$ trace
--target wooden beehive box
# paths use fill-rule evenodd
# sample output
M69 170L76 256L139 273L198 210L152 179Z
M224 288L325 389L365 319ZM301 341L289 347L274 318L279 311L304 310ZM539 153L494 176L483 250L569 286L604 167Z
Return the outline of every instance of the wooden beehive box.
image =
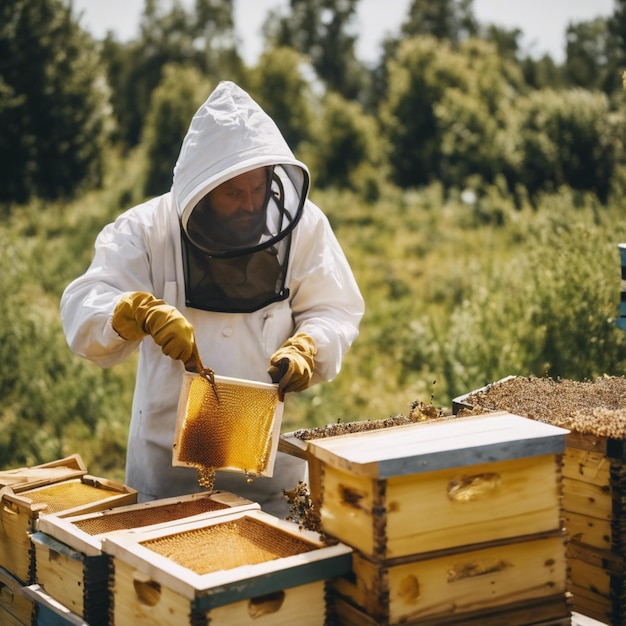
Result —
M353 576L339 577L332 583L338 613L350 606L356 609L356 614L366 615L378 625L467 623L480 617L485 625L492 616L507 615L506 626L519 626L541 622L554 618L565 619L571 613L566 596L565 536L559 531L511 540L478 544L458 550L443 550L381 561L373 560L356 551L353 556Z
M8 626L31 626L33 619L34 607L33 603L29 600L20 592L23 586L22 582L18 580L5 569L0 567L0 624Z
M385 559L561 530L561 476L560 457L564 449L565 430L503 412L454 420L446 419L308 441L308 452L321 462L321 525L324 532L349 544L370 558Z
M108 624L112 604L109 589L110 557L102 552L103 537L113 533L127 532L136 529L150 529L175 524L183 520L188 521L223 515L236 510L260 509L258 504L230 493L217 491L193 494L115 508L82 515L60 518L55 515L42 515L38 522L39 531L34 533L31 538L35 553L35 580L49 595L93 626Z
M9 487L3 488L1 519L4 532L2 536L2 556L3 560L0 564L17 578L26 583L33 583L34 569L31 534L37 530L37 522L40 515L52 513L63 516L89 512L134 503L138 500L136 491L124 485L104 479L84 475L78 478L60 481L30 489L22 489L17 493Z
M611 377L580 383L574 381L508 377L456 399L452 409L457 413L478 406L482 411L487 403L495 409L512 408L546 422L566 425L572 431L566 436L563 460L563 516L568 540L567 551L569 584L574 610L605 623L626 624L626 564L624 556L626 536L624 530L626 519L626 431L624 422L626 406L626 379Z
M342 544L327 546L317 533L299 529L297 525L258 511L244 511L219 517L147 532L104 537L103 551L113 556L113 567L114 623L140 625L228 624L321 625L326 621L326 580L350 572L352 549Z
M24 535L21 523L14 523L14 519L17 515L12 505L4 500L4 494L14 494L65 480L80 477L86 474L87 470L80 456L76 454L56 461L36 466L18 468L0 471L0 566L15 575L15 563L23 561L28 556L29 542L28 534ZM28 575L28 569L22 566L19 571L24 575ZM20 581L24 584L30 582L24 578Z
M626 562L625 558L626 538L626 475L624 442L587 434L573 433L567 439L564 469L564 506L565 524L569 540L567 553L570 572L570 589L575 609L583 614L611 624L626 624Z

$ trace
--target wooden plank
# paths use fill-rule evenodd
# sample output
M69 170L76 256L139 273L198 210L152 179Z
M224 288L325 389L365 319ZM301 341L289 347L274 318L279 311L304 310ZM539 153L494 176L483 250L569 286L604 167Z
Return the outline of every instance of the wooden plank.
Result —
M194 602L170 589L144 577L131 566L116 559L115 564L114 603L114 624L133 624L137 626L180 626L186 624L232 624L243 625L270 624L274 626L321 626L326 621L325 581L320 580L258 597L241 598L229 604L198 612Z
M563 508L568 511L581 514L598 519L611 520L613 516L613 504L611 491L602 486L585 481L564 477L563 482Z
M0 568L0 606L3 618L8 615L21 624L27 625L31 625L34 606L31 602L20 593L23 583L15 578L5 568ZM0 624L8 623L14 623L6 619L0 619Z
M474 466L460 471L456 468L377 481L328 466L324 468L321 520L323 531L374 558L383 559L551 531L560 530L559 467L553 455L545 455L540 457L524 458Z
M603 519L599 519L586 515L567 511L564 511L565 526L569 537L581 543L600 549L611 550L612 546L612 531L610 521Z
M508 604L491 611L480 611L469 614L451 615L430 619L428 618L397 622L373 618L365 612L342 598L335 598L331 599L334 612L336 617L334 623L340 626L504 626L602 626L598 624L592 624L582 623L574 625L569 610L569 604L561 595L544 600Z
M258 511L244 511L217 518L202 520L147 532L123 533L105 537L103 541L103 551L115 557L116 561L124 561L159 585L164 586L189 599L196 599L200 611L231 603L238 599L263 595L318 580L330 578L347 573L350 568L352 549L340 543L327 547L318 533L299 529L297 525ZM252 565L246 565L201 575L147 548L143 544L152 539L167 537L219 524L241 520L246 516L266 525L268 532L278 532L305 541L315 547L311 551Z
M516 458L531 457L564 452L566 430L503 412L494 413L451 420L437 420L308 441L308 449L312 455L329 465L355 474L378 478L435 471L452 467L461 467Z
M607 457L600 453L566 447L563 459L563 477L586 482L608 490L611 485L611 462Z
M453 554L448 554L394 564L371 561L356 551L353 555L353 571L355 582L347 578L339 578L332 582L338 595L345 597L368 614L383 622L398 623L431 619L455 618L461 614L492 610L513 602L522 603L559 595L565 600L567 582L564 539L561 533L553 536L514 542Z
M33 601L39 608L36 625L38 626L89 626L83 619L55 600L38 584L32 584L22 589L22 593Z
M87 469L82 459L78 453L70 456L43 464L35 466L12 469L0 471L0 487L4 487L9 486L15 492L22 490L34 488L62 480L78 477L87 474Z
M38 584L42 585L50 596L78 615L86 618L84 596L85 583L90 584L86 571L85 557L80 553L57 541L41 532L35 532L31 538L34 546L36 567L35 578ZM102 591L106 592L106 575L102 580Z

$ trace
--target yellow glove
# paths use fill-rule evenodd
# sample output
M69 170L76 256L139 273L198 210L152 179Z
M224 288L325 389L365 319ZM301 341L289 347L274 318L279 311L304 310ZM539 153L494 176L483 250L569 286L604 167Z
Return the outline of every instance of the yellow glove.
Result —
M308 334L298 333L286 341L271 357L268 371L274 383L278 383L280 393L303 391L309 387L315 367L314 358L318 352L314 341Z
M194 353L195 341L193 326L189 322L176 308L167 304L162 300L157 299L151 294L143 292L135 292L123 296L114 310L112 321L112 326L121 337L127 340L139 340L149 334L162 349L163 353L173 359L178 359L184 362L189 361Z

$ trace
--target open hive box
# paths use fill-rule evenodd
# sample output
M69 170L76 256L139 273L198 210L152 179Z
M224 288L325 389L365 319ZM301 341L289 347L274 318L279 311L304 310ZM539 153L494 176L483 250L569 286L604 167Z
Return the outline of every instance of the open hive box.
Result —
M2 492L2 556L3 560L0 564L17 578L26 583L34 583L34 555L31 544L31 534L37 530L37 522L42 514L55 514L61 516L106 509L136 502L137 496L136 491L122 484L84 474L79 477L29 489L21 486L17 493L7 486Z
M31 537L35 552L35 580L53 598L93 626L108 624L112 603L108 586L110 575L110 557L102 552L103 537L113 533L171 525L179 522L218 516L237 510L258 509L260 505L230 493L219 492L201 493L131 505L87 514L60 518L54 515L45 515L39 518L38 529Z
M565 547L561 516L561 460L566 430L502 412L460 419L444 419L307 441L307 453L319 461L321 493L320 519L322 531L354 547L353 577L341 577L333 583L340 623L411 624L489 623L490 618L508 625L538 623L556 619L567 620Z
M322 625L326 622L326 580L349 572L351 548L342 544L327 546L317 533L300 529L294 524L258 511L241 511L236 513L150 531L111 535L104 538L102 549L113 557L114 623L141 625L225 624Z
M206 377L186 371L180 393L173 451L173 466L195 466L199 472L200 484L208 489L212 488L215 470L241 472L249 476L272 476L282 420L283 403L279 398L277 385L226 377L214 376L214 386Z
M567 436L563 467L564 483L563 509L568 540L567 559L570 575L569 585L575 610L594 619L613 624L626 623L626 470L626 377L605 377L585 382L529 377L509 377L455 399L453 409L459 415L488 410L510 410L539 421L566 427L571 431Z

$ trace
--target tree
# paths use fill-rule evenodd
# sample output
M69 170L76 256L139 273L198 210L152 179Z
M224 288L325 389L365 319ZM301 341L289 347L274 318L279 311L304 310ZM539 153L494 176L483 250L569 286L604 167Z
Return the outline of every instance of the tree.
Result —
M472 9L473 0L413 0L406 20L401 27L403 37L409 37L429 35L441 40L446 40L454 44L478 35L479 28Z
M314 98L305 73L307 65L305 57L291 48L282 47L267 51L261 56L257 65L249 74L248 81L251 93L261 106L276 123L291 149L296 152L301 144L312 138L312 125L314 117Z
M402 187L420 186L434 179L443 179L446 185L462 184L465 177L474 171L489 180L499 172L500 165L498 155L502 151L500 129L506 128L506 118L515 95L524 85L518 65L498 56L493 44L471 38L454 51L450 44L428 37L416 37L403 41L399 47L396 59L389 63L389 86L386 99L381 106L381 117L391 150L389 157L394 181Z
M179 153L182 142L191 120L198 108L210 93L210 82L194 67L187 68L176 65L166 65L163 69L163 78L160 84L152 93L151 106L146 117L146 122L143 128L143 142L146 153L146 178L143 192L147 195L159 195L168 191L172 183L173 168Z
M590 21L569 24L566 33L566 50L565 75L570 85L592 90L602 88L606 80L606 75L611 54L611 45L608 27L608 22L606 18L597 18Z
M621 149L618 138L622 135L623 120L611 114L609 102L606 94L579 89L565 91L545 90L532 92L517 102L518 119L516 132L518 156L517 166L509 180L512 186L517 183L523 184L532 195L541 190L556 190L562 185L567 185L574 189L594 192L602 202L606 201Z
M383 141L376 120L371 116L365 114L358 102L348 101L338 94L330 93L324 99L321 118L319 122L320 131L316 136L315 144L311 148L312 154L310 159L318 186L323 187L334 186L340 188L346 188L359 192L368 202L377 199L379 183L385 176Z
M96 50L89 36L79 28L67 3L60 0L6 0L0 7L0 126L3 130L0 134L0 202L24 202L34 195L47 199L71 196L80 185L94 185L99 183L102 175L102 151L106 138L109 109L106 84L99 70Z
M122 45L109 35L103 43L102 56L107 68L108 78L113 90L112 104L119 128L116 138L127 147L133 147L139 142L144 122L150 106L152 92L162 80L163 67L171 63L195 67L214 81L227 77L237 80L243 73L242 61L236 51L233 15L233 0L196 0L193 10L187 10L179 0L170 3L169 11L160 10L158 0L147 0L140 24L140 38Z
M272 47L290 47L299 52L308 56L311 64L319 77L329 89L337 92L349 99L356 99L362 91L366 80L365 70L355 57L356 34L352 27L358 0L290 0L290 12L285 16L275 11L270 12L263 29L266 38Z

